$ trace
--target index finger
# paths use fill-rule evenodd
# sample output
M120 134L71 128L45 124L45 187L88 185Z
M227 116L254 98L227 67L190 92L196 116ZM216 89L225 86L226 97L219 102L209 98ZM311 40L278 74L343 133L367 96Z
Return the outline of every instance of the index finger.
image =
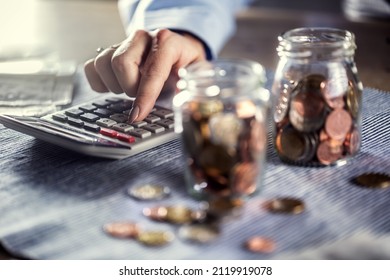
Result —
M130 121L138 121L144 119L152 109L163 87L169 76L173 66L177 62L178 51L170 45L166 43L160 43L164 38L169 35L170 31L166 30L161 30L153 39L152 48L141 71L141 77L135 102L134 101L133 111L129 118Z

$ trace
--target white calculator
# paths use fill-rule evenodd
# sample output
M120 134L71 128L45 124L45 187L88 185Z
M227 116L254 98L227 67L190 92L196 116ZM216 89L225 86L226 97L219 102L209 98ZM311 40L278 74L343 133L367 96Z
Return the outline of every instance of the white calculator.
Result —
M127 122L129 113L132 107L133 99L126 96L120 96L113 94L107 94L97 99L53 113L40 117L27 117L7 115L0 115L0 122L7 127L68 149L92 156L117 159L125 158L136 154L176 139L177 135L174 131L174 115L172 110L162 107L156 105L147 117L142 121L130 124Z

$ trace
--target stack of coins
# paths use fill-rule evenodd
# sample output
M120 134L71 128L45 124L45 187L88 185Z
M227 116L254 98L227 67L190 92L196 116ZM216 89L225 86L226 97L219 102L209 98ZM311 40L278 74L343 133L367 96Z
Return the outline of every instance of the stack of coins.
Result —
M184 148L189 167L187 171L193 182L192 192L211 197L238 197L250 195L256 191L258 177L263 168L262 164L265 153L267 135L265 126L266 122L265 112L261 111L252 100L246 99L230 103L212 99L210 100L194 100L188 103L183 110L183 138Z
M327 80L325 76L315 74L311 74L296 82L284 85L274 111L275 130L275 147L280 158L286 162L307 165L330 165L355 155L359 151L361 142L359 118L361 99L361 90L346 79L340 79L339 81ZM335 81L341 84L335 85Z

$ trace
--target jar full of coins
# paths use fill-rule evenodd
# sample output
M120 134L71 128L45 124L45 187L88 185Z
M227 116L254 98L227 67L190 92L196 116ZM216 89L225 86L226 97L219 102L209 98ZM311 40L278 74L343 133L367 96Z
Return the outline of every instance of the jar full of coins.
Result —
M179 71L180 80L177 85L180 92L174 97L173 104L175 115L175 131L181 135L184 158L186 166L186 181L188 189L191 195L203 200L245 198L255 193L260 186L264 169L267 141L267 120L270 109L270 92L263 87L265 80L265 72L262 66L257 62L238 59L222 59L211 62L207 61L195 63Z
M354 57L356 47L354 34L348 31L331 28L298 28L286 32L280 35L277 50L280 59L276 71L272 88L273 98L274 142L277 153L283 162L307 166L321 166L342 164L359 152L361 141L361 103L363 86L359 79Z

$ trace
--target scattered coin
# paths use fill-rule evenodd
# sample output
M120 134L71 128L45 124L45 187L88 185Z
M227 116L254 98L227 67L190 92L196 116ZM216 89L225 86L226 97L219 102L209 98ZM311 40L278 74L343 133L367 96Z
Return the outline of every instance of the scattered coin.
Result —
M111 222L113 223L108 223L103 226L103 230L108 234L114 237L121 238L132 238L137 237L140 231L138 224L131 222Z
M162 199L166 197L170 194L170 190L168 187L160 185L152 184L147 184L143 185L130 187L128 190L128 193L130 196L139 200L158 200Z
M167 244L173 241L174 239L174 235L172 232L166 231L143 231L138 234L137 239L139 242L147 246L153 246L151 247L158 246L162 246Z
M170 206L159 206L148 208L143 208L143 214L151 219L158 221L162 221L174 224L184 224L189 223L193 221L197 218L199 214L191 209L183 205L174 205Z
M269 211L273 213L280 213L295 214L299 214L303 212L305 208L304 202L303 201L299 199L286 197L287 198L278 198L267 201L264 206Z
M276 243L271 239L266 237L260 236L253 236L246 241L244 245L249 251L259 253L271 253L275 250L276 246Z
M214 226L202 224L194 224L192 225L186 225L181 227L179 231L179 237L183 239L191 242L200 243L208 243L216 239L220 234L220 232L218 228Z
M373 172L371 173L364 173L358 176L353 179L353 182L361 186L369 188L386 188L390 187L390 176L386 174L382 173L377 173Z

